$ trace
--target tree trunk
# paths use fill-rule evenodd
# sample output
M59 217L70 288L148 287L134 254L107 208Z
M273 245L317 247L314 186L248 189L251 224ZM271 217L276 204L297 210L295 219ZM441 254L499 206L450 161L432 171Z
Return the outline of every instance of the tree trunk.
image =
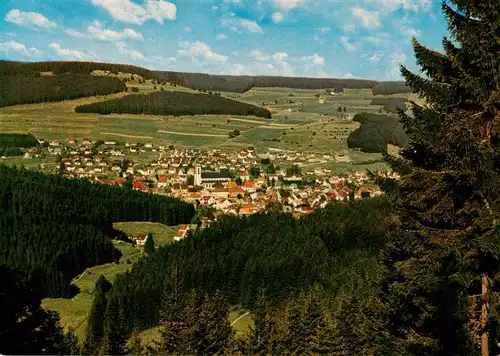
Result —
M488 304L487 299L488 285L488 281L487 276L483 274L481 278L482 286L482 300L481 323L481 356L489 356L488 334L486 330L487 326L488 318Z

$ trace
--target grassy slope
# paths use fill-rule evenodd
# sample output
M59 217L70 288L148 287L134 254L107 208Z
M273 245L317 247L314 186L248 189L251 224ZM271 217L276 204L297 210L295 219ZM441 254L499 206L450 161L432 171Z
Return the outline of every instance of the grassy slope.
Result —
M88 268L84 273L75 279L73 283L79 287L80 291L73 299L51 298L47 298L43 300L42 305L44 308L54 310L59 312L61 319L61 325L67 329L72 328L79 339L83 338L86 326L86 320L92 304L92 292L96 282L100 275L104 275L111 283L117 274L123 273L133 265L125 263L128 259L133 263L141 257L142 251L127 243L117 241L113 244L123 253L119 264L111 263Z
M177 228L164 225L159 223L145 222L122 222L120 223L114 223L113 226L115 229L120 230L124 232L130 237L134 237L140 234L148 235L148 233L152 233L154 238L155 245L160 246L174 242L173 238Z
M67 329L70 328L74 330L79 339L83 338L86 326L86 320L92 304L92 293L95 283L100 275L104 275L111 283L117 274L124 273L135 262L141 257L142 251L130 244L115 240L114 245L123 253L119 264L112 263L96 266L88 269L78 277L74 279L73 283L80 288L80 292L73 299L51 298L44 299L42 304L44 308L50 309L58 311L61 317L61 325ZM151 232L154 236L156 245L159 246L173 242L173 236L177 227L170 227L158 223L142 222L124 222L113 224L116 229L124 231L127 235L134 236L140 233L145 234ZM129 259L130 264L126 263Z

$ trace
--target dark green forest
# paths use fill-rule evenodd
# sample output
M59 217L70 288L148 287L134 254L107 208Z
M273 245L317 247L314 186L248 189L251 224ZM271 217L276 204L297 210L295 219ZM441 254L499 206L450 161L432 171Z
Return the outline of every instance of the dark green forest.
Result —
M22 104L26 104L67 100L90 96L103 95L126 91L126 86L122 81L117 78L78 74L66 74L68 75L47 76L35 77L37 76L12 75L0 76L0 107Z
M158 115L171 115L175 116L188 115L215 114L250 115L271 118L271 113L266 109L249 104L233 100L212 94L197 94L181 92L157 92L145 95L136 94L127 96L119 99L115 99L79 106L74 109L79 113L97 113L101 114L120 113Z
M155 253L135 265L130 272L116 279L113 288L113 298L117 298L125 321L123 327L127 333L135 329L141 329L157 325L162 299L174 291L186 295L195 290L197 294L212 294L218 291L222 292L231 304L241 304L250 308L255 307L259 293L265 292L269 303L277 305L295 296L317 284L333 295L347 288L356 290L367 288L370 280L378 278L377 256L384 242L384 230L381 221L388 211L388 199L378 198L373 200L354 201L348 204L334 204L301 220L294 219L291 215L279 214L258 215L246 218L228 217L223 218L211 227L177 243L157 249ZM175 272L175 282L171 279Z
M377 83L372 87L372 91L373 95L387 95L405 93L411 93L413 89L404 82L398 81L389 81L387 82L381 82Z
M171 225L189 222L194 214L193 206L176 199L158 196L106 185L96 185L85 180L75 179L70 180L57 176L49 176L23 169L9 168L2 165L0 169L2 184L0 191L0 264L34 273L41 273L44 279L44 295L56 297L68 297L71 293L69 281L88 267L117 260L119 257L110 240L114 233L111 223L119 221L153 221Z
M57 74L89 74L94 70L105 70L115 73L121 72L139 75L146 79L152 79L162 83L168 82L174 84L195 89L211 91L222 91L240 93L246 92L254 87L281 87L303 89L335 89L338 93L344 89L371 89L381 82L371 80L287 77L269 76L240 76L220 75L166 71L153 71L132 65L107 63L70 61L58 62L36 62L32 63L26 62L0 61L0 76L11 75L38 76L41 71L51 71ZM397 88L401 87L401 82L395 82Z
M21 148L29 148L38 146L39 144L36 138L31 134L14 134L0 133L0 156L17 156L22 155Z
M156 79L152 71L134 65L122 64L105 63L76 61L62 61L40 62L20 62L0 60L0 76L15 76L23 74L29 76L39 76L41 72L52 72L57 75L62 74L76 74L89 75L95 70L106 70L115 73L121 72L126 73L136 74L148 79Z
M403 147L408 144L408 138L398 117L385 115L380 115L364 113L354 115L353 120L359 122L361 126L349 134L347 141L348 147L353 149L358 148L363 152L378 153L387 153L387 144L391 144L396 146Z
M0 315L0 353L7 355L62 355L77 354L79 350L76 337L71 333L64 333L59 324L59 316L57 312L44 310L41 305L43 288L41 284L41 279L34 275L30 275L21 270L8 268L0 264L0 280L2 284L0 291L0 304L2 309Z
M309 78L293 77L263 76L240 76L218 75L195 73L184 73L159 71L154 73L156 73L161 80L166 80L183 86L201 90L220 91L243 93L255 87L275 87L305 89L334 89L339 92L344 89L370 89L378 82L371 80L348 79Z
M400 109L406 112L408 100L405 98L376 98L371 101L370 105L379 105L383 106L383 109L388 113L394 113L394 114L398 113L399 108Z

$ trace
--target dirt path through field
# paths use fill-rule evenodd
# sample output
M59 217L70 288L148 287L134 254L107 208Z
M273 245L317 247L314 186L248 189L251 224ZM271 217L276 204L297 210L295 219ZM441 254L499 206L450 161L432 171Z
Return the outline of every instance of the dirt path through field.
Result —
M124 137L129 138L146 139L153 139L153 137L149 136L140 136L128 135L116 133L108 132L102 132L99 134L104 135L110 135Z
M227 120L231 120L249 123L261 124L265 124L269 122L263 121L254 120L248 119L244 119L231 117L231 118ZM268 123L271 124L273 123Z
M259 126L259 128L272 129L277 129L281 130L294 128L298 126L292 126L286 125L282 126L278 126L262 125L264 126Z
M159 130L156 132L160 133L164 133L178 135L189 136L208 137L221 137L226 138L227 136L228 135L214 134L210 134L192 133L178 132L163 130Z

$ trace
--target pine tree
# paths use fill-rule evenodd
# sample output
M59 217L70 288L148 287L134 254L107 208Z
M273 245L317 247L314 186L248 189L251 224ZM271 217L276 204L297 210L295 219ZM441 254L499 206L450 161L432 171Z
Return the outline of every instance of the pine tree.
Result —
M126 353L130 355L137 356L144 355L146 351L146 349L141 343L141 339L138 331L133 331L129 341L127 344L126 349Z
M408 85L426 100L425 106L412 103L412 116L399 113L410 140L408 147L403 150L401 158L388 157L390 164L401 176L396 202L397 209L384 257L387 275L383 288L383 299L390 314L393 334L406 355L473 355L479 352L481 339L486 344L490 325L499 324L492 315L487 325L487 314L479 308L470 317L469 308L482 293L482 288L486 289L485 300L476 304L485 308L487 299L491 301L490 310L495 310L490 285L494 284L500 265L500 236L498 232L500 148L500 1L453 0L451 6L443 2L442 6L452 37L443 39L444 54L426 48L413 38L413 44L416 60L427 77L421 77L402 67L401 71ZM476 333L469 325L477 325L478 316L483 316L480 329ZM497 343L490 338L491 345Z
M108 355L125 355L125 348L127 337L126 322L123 316L123 305L121 304L121 300L118 295L112 294L107 304L104 327L104 335L103 337L101 353ZM113 288L111 293L115 292Z
M332 354L339 340L332 340L333 330L331 323L327 319L326 312L320 289L316 285L309 293L298 298L291 303L291 308L288 317L288 331L286 336L282 343L287 347L288 351L294 354Z
M154 343L159 354L171 354L184 351L186 347L181 336L181 332L184 328L184 310L186 302L181 291L182 289L182 281L179 277L178 265L174 264L172 267L171 278L171 284L167 285L163 293L162 304L159 317L159 324L162 325L160 329L160 340Z
M286 313L283 307L271 306L265 292L261 291L258 295L253 311L254 321L254 325L248 338L241 347L244 354L283 354L286 349L286 345L282 341L285 336Z
M144 252L148 255L154 253L155 249L155 244L153 236L153 234L149 233L147 236L144 248Z
M185 320L186 326L182 333L184 339L186 343L186 352L189 354L214 354L223 352L230 344L234 338L234 332L227 319L229 314L227 302L220 292L216 292L213 296L197 297L191 297L192 302L187 307L185 311Z
M110 289L111 285L104 276L101 275L96 282L93 294L94 294L93 302L87 324L86 333L83 349L83 354L96 354L100 350L102 339L104 332L104 327L106 308L107 305L106 294Z
M39 284L40 278L31 278L24 273L0 267L0 278L2 285L0 289L0 303L2 310L0 317L0 354L70 354L75 351L76 347L74 333L65 334L60 326L58 313L44 310L41 305L41 288Z

